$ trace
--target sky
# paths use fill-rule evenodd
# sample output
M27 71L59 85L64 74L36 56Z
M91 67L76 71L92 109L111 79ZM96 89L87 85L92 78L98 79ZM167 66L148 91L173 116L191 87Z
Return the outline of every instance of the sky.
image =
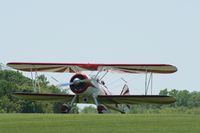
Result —
M29 0L5 0L0 0L0 62L5 64L9 62L55 62L90 63L121 63L136 64L141 63L145 64L149 63L166 64L171 64L177 66L178 72L168 75L154 75L154 83L155 93L165 88L181 90L186 89L190 91L200 91L199 77L200 71L200 62L198 58L200 57L200 1L196 0L139 0L103 0L99 1L95 0ZM144 79L144 75L137 75L131 80L128 76L130 87L133 92L142 90L136 85ZM62 82L66 81L67 74L54 74L54 76ZM120 79L120 75L115 75L110 78L110 82L118 83L117 78ZM112 92L119 92L118 86L113 86ZM144 87L144 81L140 84ZM135 80L138 76L140 81Z

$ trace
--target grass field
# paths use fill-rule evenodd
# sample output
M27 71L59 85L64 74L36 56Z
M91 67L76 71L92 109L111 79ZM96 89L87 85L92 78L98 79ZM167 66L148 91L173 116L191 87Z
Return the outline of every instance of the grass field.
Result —
M200 133L200 115L173 115L143 114L135 115L107 114L103 115L95 114L89 114L85 115L81 114L77 115L51 114L0 114L0 133L106 133L104 132L113 133L133 133L131 132L140 133Z

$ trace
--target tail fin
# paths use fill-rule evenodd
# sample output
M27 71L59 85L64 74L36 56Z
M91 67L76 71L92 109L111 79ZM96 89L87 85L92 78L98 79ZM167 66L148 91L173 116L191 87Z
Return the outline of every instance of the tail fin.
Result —
M120 95L130 95L129 90L129 88L127 84L126 83L123 87L122 91L121 91Z

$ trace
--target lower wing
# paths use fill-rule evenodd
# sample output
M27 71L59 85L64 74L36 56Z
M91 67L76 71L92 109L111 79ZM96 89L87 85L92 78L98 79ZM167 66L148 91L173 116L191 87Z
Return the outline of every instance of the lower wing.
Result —
M104 96L100 95L97 99L100 104L135 104L144 103L163 104L168 104L173 103L177 100L173 97L169 96L151 95L108 95ZM61 102L66 102L64 103L71 102L71 101L75 95L65 94L60 94L36 93L18 92L17 93L13 93L14 96L21 99L36 101L46 101ZM77 97L76 103L83 103L81 102L82 97ZM87 103L92 103L93 105L93 99L90 98Z
M35 101L45 101L60 102L68 102L72 100L74 96L75 95L63 94L57 94L41 93L37 93L21 92L20 92L13 93L14 96L21 99Z
M120 95L108 95L104 96L98 96L98 100L103 104L134 104L145 103L162 104L168 104L173 103L177 100L173 97L169 96L153 95L122 95L124 96Z

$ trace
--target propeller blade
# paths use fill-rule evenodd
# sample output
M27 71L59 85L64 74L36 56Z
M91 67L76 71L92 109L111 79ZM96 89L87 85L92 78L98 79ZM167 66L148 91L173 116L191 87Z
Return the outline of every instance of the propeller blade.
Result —
M92 80L88 79L83 79L85 80L76 80L72 82L68 83L59 84L58 86L61 87L69 86L75 84L77 84L85 82L90 82Z
M83 79L85 80L76 80L70 83L76 84L77 83L90 82L92 80L88 79Z
M62 83L64 84L60 84L57 86L62 87L68 86L74 84L72 83Z

